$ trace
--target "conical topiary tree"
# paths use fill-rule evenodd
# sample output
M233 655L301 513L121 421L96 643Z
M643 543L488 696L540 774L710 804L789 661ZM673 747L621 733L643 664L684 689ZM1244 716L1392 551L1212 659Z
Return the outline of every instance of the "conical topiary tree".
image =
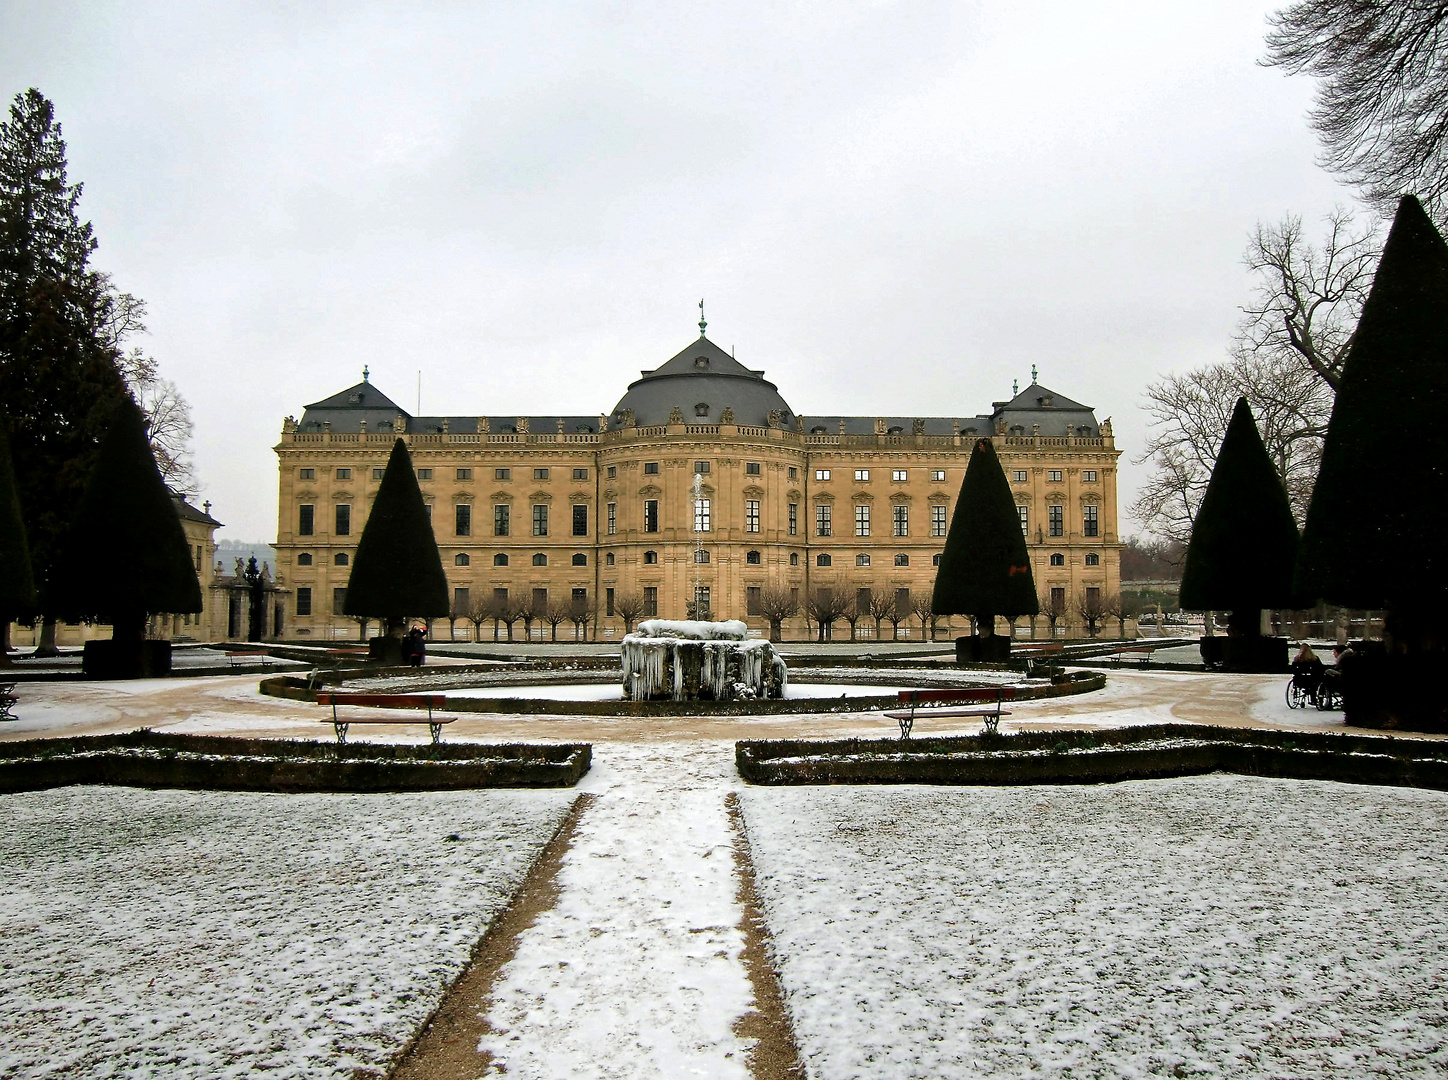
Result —
M354 556L344 604L344 615L377 618L385 623L385 636L373 645L373 656L399 662L400 642L407 617L445 618L449 608L448 586L426 508L405 443L400 437L395 443Z
M35 592L24 522L19 502L18 491L4 426L0 423L0 666L9 666L9 624L15 617L24 613L35 602Z
M67 574L61 589L65 617L75 621L106 621L114 627L111 641L86 642L85 671L101 677L129 677L163 673L170 668L169 642L146 642L145 634L148 615L195 613L202 611L202 596L190 550L171 495L161 477L147 438L145 422L135 401L128 394L117 403L94 468L71 522L62 564ZM99 543L107 555L103 566L94 556Z
M1358 608L1387 610L1386 635L1390 656L1362 667L1377 672L1358 695L1345 671L1348 716L1356 722L1397 723L1423 728L1448 726L1448 698L1431 684L1447 666L1442 626L1448 594L1448 442L1448 247L1415 197L1402 198L1344 365L1324 446L1322 464L1306 518L1296 577L1299 591L1327 602Z
M1019 516L1002 468L989 438L976 441L961 487L935 581L931 609L935 615L973 615L980 640L993 636L994 615L1012 618L1037 615L1039 605ZM964 637L958 643L958 654L963 658L990 658L1008 654L1009 641L1005 638L1003 647L976 642L970 645Z
M1194 524L1186 556L1180 590L1180 604L1185 610L1230 610L1229 637L1255 640L1228 645L1227 665L1239 669L1279 670L1286 666L1286 641L1265 646L1258 642L1263 608L1296 606L1292 583L1298 544L1298 532L1285 489L1265 447L1245 396L1236 404Z

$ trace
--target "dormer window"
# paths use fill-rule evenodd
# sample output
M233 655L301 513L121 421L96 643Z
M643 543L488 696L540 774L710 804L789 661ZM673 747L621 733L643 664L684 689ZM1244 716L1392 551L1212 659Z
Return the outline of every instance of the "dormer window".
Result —
M1049 408L1053 407L1053 398L1049 395L1044 395L1037 398L1038 405L1042 408Z
M694 365L697 370L707 370L709 366L709 361L707 357L703 356L695 357Z
M694 412L696 417L707 417L709 414L709 404L701 402L694 405Z
M887 429L887 435L899 435L903 434L903 427L899 426L892 426Z
M811 429L811 434L818 435L822 435L827 433L827 429L823 426L816 426Z

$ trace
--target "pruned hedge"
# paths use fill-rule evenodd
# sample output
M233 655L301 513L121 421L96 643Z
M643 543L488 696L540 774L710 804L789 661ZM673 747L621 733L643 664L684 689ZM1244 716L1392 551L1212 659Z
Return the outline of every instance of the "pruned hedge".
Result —
M1231 729L1184 723L1119 729L1024 732L1016 734L912 739L756 740L736 743L736 764L743 779L756 784L912 783L970 785L1073 784L1161 778L1221 771L1264 776L1448 789L1448 743L1431 740L1256 729Z
M156 733L143 730L127 734L19 741L0 744L0 794L78 784L107 784L154 788L289 792L392 792L449 790L495 787L570 787L578 782L591 765L591 744L470 744L408 745L256 739Z

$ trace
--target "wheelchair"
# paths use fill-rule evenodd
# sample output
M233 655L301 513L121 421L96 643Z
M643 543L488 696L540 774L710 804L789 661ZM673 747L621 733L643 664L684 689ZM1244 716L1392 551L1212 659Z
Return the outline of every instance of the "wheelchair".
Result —
M1290 709L1305 709L1311 706L1321 711L1342 708L1342 696L1339 682L1335 675L1327 672L1320 661L1295 668L1285 692L1286 703Z

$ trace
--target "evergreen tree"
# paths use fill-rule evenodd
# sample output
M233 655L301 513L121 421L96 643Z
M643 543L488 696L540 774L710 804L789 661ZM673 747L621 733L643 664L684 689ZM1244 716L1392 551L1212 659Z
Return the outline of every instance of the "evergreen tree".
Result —
M433 618L446 617L449 609L448 586L426 508L404 440L396 440L353 559L342 613L349 616L382 618L391 637L400 636L405 619L412 617Z
M1324 445L1322 464L1306 519L1297 574L1300 592L1352 608L1391 609L1402 645L1417 634L1403 620L1416 623L1429 612L1441 620L1448 595L1448 503L1443 496L1448 484L1448 247L1415 197L1402 197L1348 355Z
M1292 579L1298 544L1298 532L1284 488L1262 440L1246 397L1237 400L1191 533L1180 589L1180 605L1187 610L1231 610L1230 633L1254 637L1260 631L1260 609L1295 606Z
M144 637L148 615L159 613L176 614L201 612L202 596L190 549L171 494L163 482L151 451L141 410L128 395L115 408L98 459L80 500L63 554L66 566L75 569L64 578L59 614L72 621L110 622L115 642L139 643ZM112 569L93 570L96 539L103 537Z
M67 182L65 144L50 102L33 88L15 98L8 121L0 124L0 395L10 427L14 466L27 526L39 609L50 625L58 607L59 556L69 522L94 463L111 409L126 395L116 350L103 333L113 299L103 278L88 266L96 245L89 224L78 220L81 187Z
M989 439L980 439L975 444L961 487L934 586L931 610L938 615L966 615L975 617L981 637L992 635L994 615L1013 618L1038 614L1039 604L1018 513L1002 468Z
M9 625L15 616L27 610L35 599L27 539L4 424L0 422L0 665L8 665Z

